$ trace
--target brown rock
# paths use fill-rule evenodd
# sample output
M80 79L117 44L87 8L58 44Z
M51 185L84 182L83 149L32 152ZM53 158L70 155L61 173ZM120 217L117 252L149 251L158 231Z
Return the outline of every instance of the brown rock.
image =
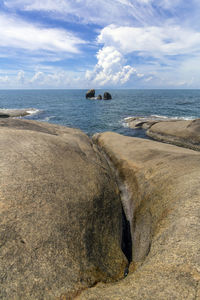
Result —
M99 281L110 281L119 279L123 274L126 262L120 248L121 236L121 206L117 187L106 161L91 143L88 137L78 130L38 122L12 119L5 119L0 121L0 243L0 299L72 299L83 289L94 284Z
M99 284L95 287L84 291L77 299L93 300L97 299L110 300L125 300L132 299L151 300L175 299L180 300L185 299L189 300L199 299L200 291L200 193L199 185L200 171L200 153L195 151L161 143L143 139L127 137L114 133L104 133L95 137L96 141L110 159L118 172L121 183L121 188L123 205L131 225L133 248L133 261L130 267L130 273L126 278L114 284Z
M200 150L200 119L195 119L197 120L187 121L183 120L168 122L160 122L154 125L147 131L147 135L155 139L160 141L174 144L180 146L193 149L196 150Z

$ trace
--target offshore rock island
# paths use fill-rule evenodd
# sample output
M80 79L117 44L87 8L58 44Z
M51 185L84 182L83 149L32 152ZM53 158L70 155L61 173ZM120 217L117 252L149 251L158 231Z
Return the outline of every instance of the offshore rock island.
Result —
M103 98L102 95L97 95L99 96L95 97L95 89L91 89L87 91L86 94L86 99L99 100L111 100L112 98L111 94L108 92L104 92Z
M46 123L8 118L2 118L0 122L1 180L0 217L0 272L1 276L0 295L1 299L100 299L104 300L149 299L159 300L168 299L198 299L200 295L200 219L200 192L199 187L200 165L200 152L185 148L183 141L194 145L199 151L199 120L170 122L158 122L149 128L155 138L166 137L166 142L170 143L169 136L179 140L183 147L140 138L127 137L110 132L95 135L92 140L79 130Z

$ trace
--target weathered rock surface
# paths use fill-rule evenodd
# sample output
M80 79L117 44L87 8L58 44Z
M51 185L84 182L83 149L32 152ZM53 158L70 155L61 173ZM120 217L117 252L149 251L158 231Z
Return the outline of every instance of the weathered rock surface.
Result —
M190 121L183 120L168 122L160 122L154 125L147 131L147 135L157 140L174 144L176 145L185 147L190 148L196 150L200 150L200 119L196 119L194 120L188 120Z
M125 279L113 284L100 284L83 292L77 299L129 300L127 299L156 300L185 299L189 300L200 299L200 191L199 187L200 169L200 153L195 151L153 141L122 136L115 133L106 133L98 135L94 138L110 159L118 171L120 180L125 183L121 185L123 205L127 216L131 224L133 247L133 260L129 275Z
M87 98L91 98L95 97L95 91L96 90L92 89L88 91L87 90L86 97Z
M103 98L105 100L111 100L112 98L111 94L109 92L105 92Z
M73 299L79 291L100 281L110 281L115 280L123 276L126 260L120 249L121 235L121 206L117 187L107 163L92 144L87 136L78 130L38 122L12 119L1 119L0 124L0 253L0 299Z

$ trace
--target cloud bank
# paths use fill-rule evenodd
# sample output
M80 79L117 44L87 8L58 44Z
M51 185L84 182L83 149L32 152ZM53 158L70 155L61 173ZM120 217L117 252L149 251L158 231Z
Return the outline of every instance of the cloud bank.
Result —
M4 0L0 6L1 10L0 17L0 56L1 62L0 87L10 86L31 87L84 87L92 85L98 87L106 86L115 87L199 87L200 69L200 2L196 0L187 1L183 0L92 0L49 0L45 1L33 0Z

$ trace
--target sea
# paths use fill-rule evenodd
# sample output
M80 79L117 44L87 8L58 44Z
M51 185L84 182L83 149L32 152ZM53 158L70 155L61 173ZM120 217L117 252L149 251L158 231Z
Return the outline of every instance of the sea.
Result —
M77 90L0 90L0 109L6 110L8 109L27 110L29 115L22 118L57 124L80 129L90 136L96 133L108 131L116 132L127 136L146 137L143 129L130 129L125 121L128 117L147 117L158 116L168 118L173 118L190 120L191 119L200 118L200 90L142 90L126 89L122 90L116 89L111 90L96 90L96 95L102 94L107 91L112 95L112 100L92 100L84 98L87 90L75 89Z

